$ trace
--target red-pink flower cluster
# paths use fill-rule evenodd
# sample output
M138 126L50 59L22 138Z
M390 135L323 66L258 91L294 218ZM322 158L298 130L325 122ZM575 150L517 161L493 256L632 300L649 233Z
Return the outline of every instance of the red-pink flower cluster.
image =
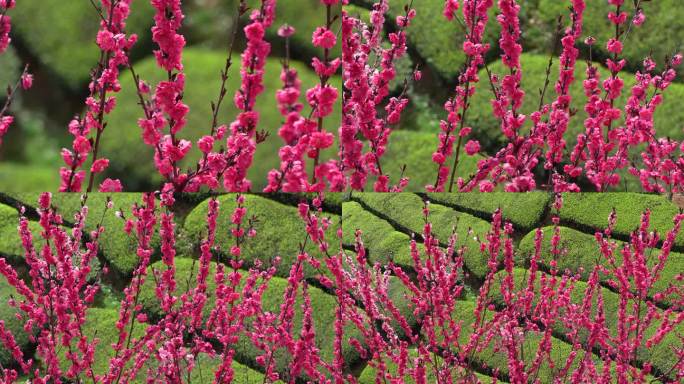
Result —
M11 29L11 17L7 13L8 10L14 8L16 4L16 0L1 0L0 3L0 54L4 53L8 47L11 41L10 35Z
M479 82L478 70L484 65L484 55L490 49L489 44L483 42L484 32L489 19L488 11L493 5L493 0L464 0L461 9L466 28L463 50L466 56L465 69L459 74L458 81L454 96L444 104L444 108L447 113L447 118L439 123L442 131L439 135L439 146L432 156L432 161L437 164L437 174L435 184L426 186L427 191L439 192L444 191L449 177L449 188L451 192L455 180L460 188L463 183L462 178L455 179L463 140L473 131L466 124L467 111L470 105L469 100L475 92L475 84ZM457 17L455 11L458 7L458 3L450 0L445 0L444 16L450 21ZM476 143L472 141L468 154L473 156L476 152ZM451 176L449 176L450 169L445 163L453 154L454 160L451 169ZM454 142L456 142L456 147L454 155Z
M342 166L349 179L349 186L354 190L364 190L370 176L377 178L372 188L377 192L400 191L408 181L401 176L396 187L390 188L390 176L382 171L381 160L389 140L392 126L399 122L403 111L409 103L406 94L408 81L405 82L404 90L399 97L390 97L390 84L397 76L394 66L396 61L402 58L407 50L406 29L416 14L416 10L406 6L404 14L396 18L396 31L389 34L390 47L385 47L381 44L385 21L389 6L387 1L376 2L370 13L370 24L367 24L343 11L342 27L343 35L343 67L344 87L342 124L339 129L340 145L339 155L342 162ZM368 150L364 154L365 140L368 144ZM379 115L379 109L386 111L383 115Z
M74 137L71 149L63 148L61 153L65 166L60 169L61 184L59 188L61 192L80 192L87 172L89 176L87 191L92 191L96 175L102 173L109 165L109 160L98 156L101 137L107 125L105 119L116 106L116 98L111 95L117 93L122 89L119 80L119 68L129 66L128 53L137 40L137 35L127 36L125 32L126 21L130 13L130 6L131 0L101 0L99 12L103 15L96 40L101 52L99 65L94 71L89 87L90 94L85 102L86 112L83 118L74 118L69 125L69 133ZM122 184L117 180L108 179L100 185L100 191L105 192L122 191ZM89 170L81 169L90 156L92 158Z

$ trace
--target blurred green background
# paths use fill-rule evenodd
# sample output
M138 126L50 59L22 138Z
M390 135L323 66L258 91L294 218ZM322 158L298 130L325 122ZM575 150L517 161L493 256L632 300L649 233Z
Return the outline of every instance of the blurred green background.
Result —
M35 77L34 88L17 96L11 112L17 118L0 149L0 191L16 191L56 190L59 185L58 172L63 163L59 155L61 147L70 147L71 138L66 127L73 116L81 114L91 70L97 63L99 52L94 40L98 29L97 13L88 0L24 0L11 11L13 27L11 48L0 57L0 86L16 82L24 62L28 64ZM227 54L226 50L235 19L237 0L187 0L182 2L186 17L182 31L188 42L183 61L188 79L184 99L191 108L187 126L181 134L185 138L194 140L209 132L211 122L210 103L218 97L220 76ZM275 91L280 88L280 63L285 52L284 41L276 35L277 28L286 22L298 30L293 39L291 54L305 87L313 86L319 79L309 68L310 59L321 53L311 45L311 34L316 27L325 23L325 9L318 0L279 1L277 8L277 19L266 38L273 44L265 79L266 90L256 102L262 115L260 128L271 133L266 141L258 147L255 162L250 174L256 191L264 187L267 171L279 165L277 151L283 141L276 135L282 119L276 108ZM127 191L152 190L162 182L152 164L153 153L141 140L137 121L142 115L129 71L122 70L122 91L117 97L117 107L108 119L108 126L103 136L102 153L111 159L111 165L105 177L121 178ZM131 14L127 26L128 32L138 34L139 40L131 55L136 71L152 84L162 79L163 72L157 68L152 52L155 47L150 36L154 12L148 0L133 0ZM240 32L228 85L228 93L220 114L220 123L230 124L236 114L231 97L239 86L239 54L245 46ZM336 129L340 114L338 109L328 123L328 129ZM199 157L196 147L183 166L188 166ZM256 0L249 0L248 4L253 7L260 3ZM340 77L332 80L341 89ZM248 19L245 15L239 24L241 28ZM323 155L330 158L334 150Z

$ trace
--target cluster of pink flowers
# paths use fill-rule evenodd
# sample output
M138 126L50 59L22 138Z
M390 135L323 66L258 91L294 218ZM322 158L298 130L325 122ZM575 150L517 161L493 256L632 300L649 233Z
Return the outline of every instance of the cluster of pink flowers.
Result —
M133 73L145 117L139 120L144 142L155 149L155 165L165 180L164 192L196 192L203 186L213 190L220 188L221 178L226 191L248 191L252 184L247 178L247 173L252 163L256 145L265 139L265 134L256 131L260 115L254 109L257 98L263 91L263 78L266 59L270 52L270 45L265 39L265 33L274 21L276 0L263 0L260 7L251 12L249 24L243 30L248 43L242 56L241 78L242 82L233 99L235 106L241 111L234 122L227 126L218 124L219 109L227 91L225 87L229 69L232 64L232 51L235 35L230 44L229 56L222 74L222 84L217 102L212 103L213 115L211 134L201 137L196 143L203 156L193 171L183 172L180 165L192 148L192 143L188 140L179 138L178 134L185 125L189 109L182 99L185 88L185 76L182 63L182 52L186 41L178 31L181 27L184 16L181 9L181 2L177 0L152 1L157 11L153 31L153 38L160 48L155 53L159 67L168 72L168 79L158 84L150 100L146 100L146 96L150 91L149 86ZM238 18L247 12L247 5L243 2L239 3ZM215 151L215 144L225 138L225 149ZM169 134L163 133L167 125Z
M463 46L463 50L466 56L466 62L463 70L458 77L458 85L452 98L445 103L444 108L447 113L447 119L440 122L440 127L442 131L439 135L439 146L432 156L432 161L437 164L437 176L434 184L426 186L426 190L436 192L444 192L449 177L449 185L448 190L452 191L460 158L460 154L463 140L471 134L473 128L466 126L467 111L470 105L469 100L475 92L475 84L479 82L478 71L484 64L484 55L490 49L489 44L483 42L484 32L489 19L488 13L493 4L493 0L463 0L462 15L467 29ZM444 13L446 17L450 21L458 17L455 12L459 3L446 0ZM479 151L479 143L470 140L466 146L467 155L473 155ZM453 154L454 158L450 179L449 174L450 169L445 163ZM456 142L455 155L454 152L454 142ZM459 187L464 181L458 181Z
M7 13L8 10L14 8L16 4L16 0L2 0L0 3L0 54L4 53L7 49L11 41L10 35L11 29L11 17Z
M358 327L364 340L350 340L374 370L376 382L458 382L480 382L475 374L484 370L491 376L513 383L545 382L551 372L557 383L614 382L678 382L684 375L681 362L684 357L684 350L675 344L665 348L672 348L673 359L658 371L649 363L640 363L639 356L645 348L660 346L668 335L677 335L676 327L684 321L681 311L681 275L653 298L654 286L660 279L684 216L676 215L673 227L663 239L649 229L649 211L644 212L640 225L620 251L621 258L614 256L618 246L611 236L617 217L612 213L606 230L596 232L597 248L601 258L590 272L583 292L578 288L580 276L577 272L559 271L557 261L562 255L559 219L555 216L549 251L543 251L544 232L537 228L534 238L534 251L526 262L529 266L522 276L515 272L517 253L513 243L511 224L504 221L500 209L493 214L491 229L480 242L480 249L490 269L483 282L472 306L465 306L464 271L464 248L458 246L458 239L454 233L445 244L434 237L427 204L424 210L425 223L420 244L414 239L410 245L413 264L409 270L391 263L387 266L372 263L368 260L362 234L357 230L356 255L343 257L349 266L339 279L351 279L345 287L362 303L361 307L346 306L348 320ZM617 292L617 322L610 326L607 317L616 315L604 308L606 286ZM399 279L407 292L401 302L394 302L389 298L390 280L388 272ZM397 308L406 302L420 323L418 329L412 327ZM500 365L488 367L476 355L489 356L491 352L505 356ZM561 339L570 342L572 349L562 353L555 346ZM659 308L656 302L667 297L673 305L665 309ZM373 320L369 322L357 321L366 317Z
M121 89L119 68L129 66L128 53L137 40L137 35L127 36L125 31L126 21L130 13L130 0L101 0L99 12L102 16L96 42L101 51L99 64L93 73L89 88L89 95L85 102L86 108L85 117L76 117L69 124L69 133L74 137L71 149L63 148L61 154L65 166L60 169L61 184L59 190L63 192L78 192L82 190L82 185L88 172L87 192L93 190L96 175L105 171L109 166L109 159L99 157L99 149L101 138L107 126L106 117L116 107L116 98L112 94L118 93ZM100 185L99 190L103 192L113 192L123 190L120 180L105 179ZM91 158L89 170L82 169L89 158Z
M466 140L473 132L467 121L469 101L479 80L478 72L484 65L484 55L489 48L482 38L488 23L488 13L494 2L481 0L465 1L445 0L444 15L447 20L457 20L465 30L463 48L466 62L459 76L455 96L445 103L447 117L440 125L439 146L431 158L438 166L436 182L425 187L429 191L451 190L455 184L459 191L492 191L500 185L508 192L520 192L543 188L558 191L580 191L580 178L586 178L599 192L617 186L625 176L625 170L637 177L645 191L674 193L680 191L683 178L681 156L682 142L658 136L652 117L663 100L662 94L677 76L676 68L682 63L681 54L675 54L664 62L664 69L658 72L653 58L644 60L644 70L636 73L636 82L623 109L615 103L623 93L624 82L619 73L628 63L620 56L630 29L642 26L646 18L641 2L634 2L632 13L624 0L611 0L607 21L614 27L615 33L604 45L610 55L605 62L611 77L601 80L597 66L589 63L583 84L588 100L584 108L589 116L584 123L585 132L577 134L575 148L567 148L569 124L576 118L571 105L571 86L576 82L575 69L579 57L586 5L583 0L568 0L569 22L560 40L561 45L559 78L554 87L555 99L550 103L545 103L546 88L542 91L539 109L528 114L519 113L526 95L521 88L523 74L519 59L522 53L520 19L521 5L515 0L499 0L497 20L501 27L499 45L502 61L509 73L499 75L486 70L493 94L492 113L500 122L503 135L508 141L505 145L478 162L477 170L466 178L458 176L457 169L462 151L471 156L480 153L481 147L477 140ZM384 34L374 30L382 27L383 20L371 18L369 26L356 18L347 22L349 52L343 58L343 66L354 70L345 72L345 85L359 96L357 103L370 112L382 109L382 92L374 93L360 85L361 68L370 69L361 59L370 52L367 44L361 44L353 30L366 31L362 36L379 47ZM359 118L358 107L343 110L341 138L358 138L352 126ZM359 143L351 140L340 140L346 153L355 155L340 158L358 158ZM389 60L385 71L370 72L378 76L396 71L397 60ZM374 1L372 14L387 8L386 1ZM537 183L542 166L549 179L543 184ZM590 36L584 42L590 50L597 40ZM390 32L387 44L396 44L397 34ZM452 168L445 165L450 157L454 157ZM641 152L638 159L633 158L635 148ZM394 109L400 112L405 105L397 104Z
M397 31L390 34L389 39L391 44L387 49L381 45L386 15L389 10L389 4L386 0L375 3L370 15L370 24L367 25L343 11L343 72L345 92L343 99L343 119L339 130L340 142L340 158L344 169L349 175L349 184L352 190L363 190L366 186L369 176L375 176L374 191L378 192L399 191L405 187L408 180L401 177L396 187L390 188L388 175L382 171L381 161L391 134L391 127L399 122L403 111L409 102L405 94L409 82L405 82L404 91L397 97L390 97L390 83L398 77L392 63L406 55L407 47L406 30L417 12L408 5L403 15L396 18ZM368 151L364 153L364 142L361 138L368 142ZM378 115L379 108L386 112L382 117Z
M143 375L149 382L184 383L204 358L218 359L212 383L234 382L233 362L238 349L246 342L256 349L255 362L265 374L264 382L307 380L323 383L356 383L345 350L354 350L374 373L376 382L478 382L477 371L513 383L542 382L552 370L559 383L679 381L684 377L684 349L671 342L683 322L683 274L663 285L663 273L680 230L684 215L675 215L672 229L662 236L650 229L650 211L644 212L638 227L621 247L611 236L619 217L612 211L606 229L595 232L597 263L590 271L561 271L556 264L564 254L558 216L554 216L551 234L537 228L524 276L517 267L520 255L513 242L514 231L500 209L493 213L490 231L476 241L489 269L473 299L467 288L466 249L455 228L445 243L436 237L428 201L423 208L424 230L407 243L413 265L374 262L367 252L363 232L356 230L354 250L341 247L341 228L332 239L326 236L332 223L323 211L323 195L298 204L302 241L290 269L278 308L265 307L264 297L282 259L276 257L270 264L255 258L248 270L242 256L244 245L256 236L259 218L249 215L244 195L235 195L235 207L226 226L219 226L220 201L212 197L207 203L206 226L189 281L176 271L178 244L173 212L149 192L130 208L116 211L128 236L136 242L137 265L121 299L114 343L106 345L83 330L106 269L93 269L101 238L110 231L99 223L87 234L88 195L84 195L69 230L48 192L40 196L37 207L41 233L34 233L23 209L18 228L31 281L27 283L5 259L0 257L0 272L17 293L9 302L25 322L24 330L35 344L39 364L25 357L15 334L0 321L0 342L18 364L0 371L0 382L15 383L20 371L38 383L64 382L127 383ZM319 334L322 324L313 322L315 309L310 290L312 282L321 286L335 297L332 355L326 360L321 352ZM674 359L656 368L641 359L644 348L671 348ZM142 286L152 286L158 308L152 312L141 303ZM507 356L503 363L488 368L479 356L491 350ZM107 356L107 370L101 374L94 371L96 356ZM160 267L151 267L157 235L160 240ZM216 240L220 228L226 228L227 241L221 250ZM568 341L573 348L559 355L557 344ZM607 295L617 296L610 299L618 313L607 313ZM103 215L113 214L114 202L107 200ZM312 243L322 256L315 257L305 249ZM307 278L305 269L319 272ZM560 209L561 199L557 199L553 209ZM282 354L291 356L283 366Z

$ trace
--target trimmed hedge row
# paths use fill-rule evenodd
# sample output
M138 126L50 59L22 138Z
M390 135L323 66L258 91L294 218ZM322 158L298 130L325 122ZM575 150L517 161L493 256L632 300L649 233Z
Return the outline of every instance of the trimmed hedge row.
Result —
M16 291L16 289L8 284L4 276L0 276L0 321L4 322L4 326L10 333L14 335L17 345L26 353L30 344L29 335L23 330L24 322L17 319L16 315L23 312L12 307L7 303L13 296L19 302L22 297ZM0 363L3 367L7 367L16 364L12 355L4 346L4 344L0 343Z
M679 324L674 331L666 336L662 342L649 348L639 348L637 352L637 360L641 363L650 362L659 374L670 373L666 376L673 380L674 374L670 369L677 360L673 347L682 348L682 343L675 334L684 332L684 324ZM605 318L607 328L616 336L618 325L618 319L617 315L620 301L619 295L603 287L601 293L603 297ZM585 282L577 281L571 294L571 301L576 304L581 304L585 296L585 292L588 286ZM494 301L503 304L503 299L500 292L500 284L506 271L500 271L494 278L494 283L490 291ZM518 268L514 268L514 281L517 289L521 289L526 283L528 271ZM657 331L657 326L653 324L644 331L644 340L651 338ZM565 335L566 328L559 322L554 327L554 334ZM535 289L539 289L540 278L536 278ZM592 304L592 313L595 309L595 300ZM580 334L580 338L586 338L586 334ZM630 300L629 307L633 304Z
M362 372L358 379L359 384L375 384L376 382L377 369L367 365ZM437 383L438 380L431 366L426 367L426 383ZM475 372L474 375L479 382L485 384L494 382L493 377L488 376ZM392 362L388 362L387 372L393 375L397 374L396 370L397 366ZM454 383L467 382L465 377L455 374L453 376ZM408 354L410 359L418 358L418 353L416 349L411 349ZM408 384L415 384L415 380L410 377L403 377L403 383ZM437 356L436 359L438 363L435 364L439 365L444 360ZM495 382L502 382L499 378Z
M374 262L384 263L391 260L400 265L407 266L412 266L413 262L410 255L409 236L401 232L397 231L386 221L365 210L358 202L343 202L342 226L343 230L343 243L348 246L353 246L355 243L355 232L357 229L362 230L364 245L368 250L370 259Z
M317 336L317 345L321 352L322 358L326 361L332 361L333 353L335 309L337 305L336 298L313 286L309 286L309 292L314 310L312 314ZM287 288L287 279L275 277L268 283L268 287L263 295L263 311L278 313L282 302L283 294ZM196 277L199 264L194 260L187 258L176 258L176 281L181 292L190 287L194 287L196 283ZM151 279L147 279L141 290L140 301L144 311L148 313L153 317L160 317L161 311L158 300L155 294L155 283ZM236 344L236 359L250 366L257 366L256 357L261 353L243 336L241 341ZM392 278L390 285L390 296L398 306L401 313L408 318L410 324L416 324L406 301L402 300L405 290L398 280ZM343 353L346 363L352 365L360 361L360 357L355 349L348 344L343 347ZM278 371L283 372L291 356L285 354L280 351L276 356ZM215 292L215 284L213 277L215 270L215 263L211 263L208 281L208 292ZM294 322L294 334L298 334L302 319L301 312L297 309ZM345 338L355 337L361 340L359 332L350 326L345 331ZM210 307L214 305L215 299L210 293L204 313L208 316ZM160 260L150 265L151 269L163 270L165 267ZM301 308L301 295L297 299L296 308Z
M100 20L96 11L89 2L54 0L28 0L12 10L13 26L19 38L33 54L38 57L42 64L51 70L65 82L68 87L74 90L90 79L90 72L97 64L99 57L99 49L95 42ZM143 47L145 40L149 39L154 13L148 0L134 0L131 6L131 14L127 23L128 33L137 33L141 39L136 45L135 56Z
M443 244L446 244L455 227L457 235L457 247L465 246L466 249L464 255L465 266L478 278L484 277L488 271L486 256L481 255L479 243L475 238L483 238L490 228L490 224L483 220L438 204L430 204L430 220L433 226L433 232ZM419 234L423 232L424 223L422 215L423 201L418 195L405 193L401 194L389 194L361 193L352 195L352 198L358 201L372 212L396 223L407 231Z
M255 226L257 234L254 239L250 239L243 245L241 258L247 262L247 266L252 265L255 260L260 260L267 264L277 256L281 257L282 261L278 268L278 276L286 277L289 273L290 267L296 260L299 253L300 244L305 238L305 222L300 218L296 207L288 206L258 195L245 195L245 206L247 210L247 218L256 216L258 221ZM229 232L231 216L236 205L235 194L219 195L220 209L217 224L216 244L220 246L222 254L227 255L234 242ZM204 201L192 210L186 218L184 228L192 244L197 245L206 233L206 216L208 208L208 201ZM329 242L334 243L339 222L339 216L332 214L324 214L331 219L331 224L327 232L327 238ZM309 254L320 259L324 256L310 240L305 249ZM304 273L308 276L313 276L319 273L308 267Z
M548 363L543 364L539 371L538 378L541 382L552 382L557 373L564 365L567 358L573 349L571 345L552 336L551 341L552 345L550 353L550 357L554 363L554 368L551 368ZM487 371L493 371L498 369L500 373L506 377L509 373L507 356L500 351L496 351L490 344L481 351L476 352L473 357L473 363ZM461 327L462 331L459 338L459 342L463 345L468 342L471 335L475 327L475 320L473 313L476 303L473 301L462 301L458 309L457 317L462 321ZM524 354L523 359L526 363L527 368L532 363L543 336L542 332L527 331L524 344ZM484 315L487 320L493 318L493 314L490 310ZM574 361L573 367L578 365L577 361ZM492 343L496 343L496 338L495 336Z
M491 220L492 212L501 207L503 219L510 221L517 230L530 230L537 227L542 221L547 206L551 200L551 196L543 192L519 193L492 192L487 194L475 193L458 193L454 194L444 193L431 193L427 194L429 200L459 210L471 213L486 220Z
M482 69L479 75L482 81L477 85L475 94L472 99L468 117L469 124L474 127L474 131L484 148L499 148L507 141L500 129L500 124L492 112L491 101L493 97L487 75L486 70ZM684 112L679 106L678 101L684 98L684 84L674 84L663 94L664 102L658 108L654 116L655 126L658 137L670 137L674 139L679 139L683 138L682 129L684 118ZM521 58L521 63L523 68L522 87L526 94L520 113L528 114L538 109L539 99L539 92L544 86L549 58L547 55L523 54ZM586 65L578 61L575 73L576 82L571 86L572 105L577 111L576 115L572 118L566 134L569 149L575 146L577 134L584 133L584 122L587 117L584 107L587 99L583 89L582 81L585 77ZM629 95L629 90L635 83L634 75L627 72L622 72L620 77L624 80L625 88L622 97L618 100L616 105L624 105ZM545 99L548 104L556 96L553 87L558 77L558 61L556 57L551 71L550 82ZM500 59L489 65L490 70L495 74L508 73ZM610 73L599 64L602 79L606 79ZM525 127L531 126L529 121Z
M637 193L584 193L578 194L566 192L563 196L563 204L560 214L561 221L566 224L592 230L598 228L602 229L607 226L608 218L614 207L616 209L617 221L613 234L626 240L634 229L639 228L642 213L647 209L651 210L650 223L650 229L658 231L662 237L673 228L673 217L679 213L679 208L663 196ZM684 231L680 231L675 241L675 249L684 249Z
M127 235L124 230L125 221L115 216L117 210L123 211L127 218L131 217L131 207L136 203L141 203L141 193L119 193L111 195L102 193L91 193L88 199L89 214L86 223L87 231L94 230L101 221L105 231L99 242L99 248L105 260L119 273L126 275L130 275L138 264L138 258L136 254L137 242L134 238ZM52 197L53 204L66 221L73 222L73 215L81 209L81 193L55 193ZM28 206L35 206L38 199L39 193L18 193L10 195ZM105 212L108 195L111 196L114 208ZM158 235L154 235L152 246L156 248L159 243Z
M566 227L560 227L561 240L558 248L563 252L557 261L557 266L560 271L568 270L580 274L583 280L587 280L597 261L608 268L610 267L606 259L600 254L599 247L594 236ZM676 252L671 252L663 270L659 281L654 285L653 290L648 294L652 297L659 292L664 292L672 281L675 281L676 277L684 271L684 255ZM524 261L529 259L535 250L534 240L536 231L532 231L521 240L518 249L519 265L525 265ZM543 228L545 234L542 245L542 263L547 266L552 259L551 248L551 239L554 228L550 226ZM622 265L622 255L620 251L625 243L618 240L618 247L614 253L615 258L618 265ZM651 268L658 262L656 253L654 253L649 262ZM602 280L606 282L609 278L601 273ZM671 300L665 299L664 304L672 304Z
M84 335L92 340L97 338L98 342L95 349L93 371L98 376L108 372L110 359L114 357L114 352L110 346L118 341L118 332L116 325L118 318L118 311L113 309L90 308L88 312L86 321L83 326ZM220 364L219 358L211 358L203 354L197 362L190 376L191 382L208 382L212 380L214 371ZM263 383L263 374L236 362L233 362L234 378L235 382L250 384ZM147 372L157 373L156 361L153 355L132 382L141 384L146 382ZM145 324L136 323L132 333L134 339L143 336L146 328ZM70 363L66 358L66 353L63 349L59 354L63 369L69 369Z
M144 190L144 186L159 185L161 178L153 164L153 150L142 142L140 129L136 123L143 115L134 87L124 86L117 99L117 106L109 118L109 134L104 134L101 146L103 156L114 160L104 176L125 180L127 190ZM224 68L226 57L225 53L196 48L189 48L184 51L186 82L184 101L190 108L187 125L181 133L182 138L194 141L209 133L211 125L211 101L216 99L220 85L220 71ZM261 190L266 182L266 175L268 171L279 166L277 151L282 145L282 140L277 134L283 118L278 111L274 94L282 85L280 79L281 65L279 59L271 58L266 62L264 81L264 93L259 96L256 109L260 112L259 129L269 133L269 137L258 145L249 176L253 182L253 190ZM231 95L240 87L239 65L232 65L227 83L228 94L219 114L219 122L229 124L237 114ZM151 84L155 84L166 77L165 73L157 68L155 58L148 58L136 64L136 72ZM292 61L291 65L298 70L303 89L313 86L320 80L305 64ZM197 148L193 148L181 164L182 168L194 166L201 156ZM327 128L332 129L339 121L340 111L338 107L327 121ZM132 85L130 74L126 73L121 81L125 85ZM340 78L330 80L339 90ZM218 143L217 148L226 144ZM137 156L129 156L133 152ZM330 151L324 151L327 156Z

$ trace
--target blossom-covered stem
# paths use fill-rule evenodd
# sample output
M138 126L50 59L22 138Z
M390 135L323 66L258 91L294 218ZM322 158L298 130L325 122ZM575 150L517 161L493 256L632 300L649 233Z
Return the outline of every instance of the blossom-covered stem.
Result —
M14 117L7 114L13 102L15 96L20 86L26 89L26 85L23 84L27 76L31 76L28 72L28 65L26 65L21 76L14 85L7 88L8 91L4 105L0 109L0 147L2 144L2 139L4 135L6 135L11 125L14 121Z
M321 0L325 5L326 18L325 31L324 33L332 33L331 29L333 20L332 15L332 4L337 3L337 0ZM318 167L320 155L320 149L316 149L311 177L312 177L312 184L316 184L316 170ZM330 61L330 55L331 47L326 44L323 48L323 65L327 67ZM324 128L324 116L319 110L317 122L317 132L323 132ZM330 76L326 74L319 74L320 82L320 89L325 89Z
M433 153L432 161L437 164L437 172L436 179L433 185L427 186L427 190L436 192L443 191L449 174L449 168L443 164L453 153L453 145L456 140L452 135L458 127L458 135L455 155L449 181L449 191L452 191L456 175L456 169L459 163L463 138L469 135L471 130L466 124L469 101L475 90L473 85L479 81L477 74L478 69L484 62L484 55L489 49L489 44L483 43L484 32L488 21L488 11L493 5L493 0L465 0L463 4L462 12L466 27L463 49L466 55L466 60L463 71L458 75L458 83L453 98L446 102L444 107L448 115L446 119L441 122L440 127L442 131L439 135L439 144L437 151ZM444 14L448 20L453 20L456 16L459 5L458 1L446 0ZM476 153L475 146L479 151L479 143L471 140L465 149L470 153Z
M0 0L0 54L3 54L7 49L11 41L10 35L11 29L11 17L7 14L8 10L14 8L16 4L16 0Z
M92 191L95 174L103 172L109 165L109 160L104 158L98 158L101 137L106 127L105 117L115 108L116 98L107 96L111 93L118 93L121 88L119 82L119 67L128 65L128 52L137 40L137 35L125 36L125 24L130 12L130 0L101 0L101 8L96 9L101 18L100 27L97 37L97 43L100 49L100 59L97 69L93 71L93 75L89 86L90 94L86 101L87 110L83 119L75 118L69 123L69 133L74 136L71 150L64 148L62 152L62 157L66 166L60 169L61 182L60 192L79 192L87 171L77 170L83 166L91 152L93 156L89 171L88 192ZM117 180L106 179L100 186L100 192L113 192L122 190L121 182ZM94 140L87 137L94 128L96 131Z

